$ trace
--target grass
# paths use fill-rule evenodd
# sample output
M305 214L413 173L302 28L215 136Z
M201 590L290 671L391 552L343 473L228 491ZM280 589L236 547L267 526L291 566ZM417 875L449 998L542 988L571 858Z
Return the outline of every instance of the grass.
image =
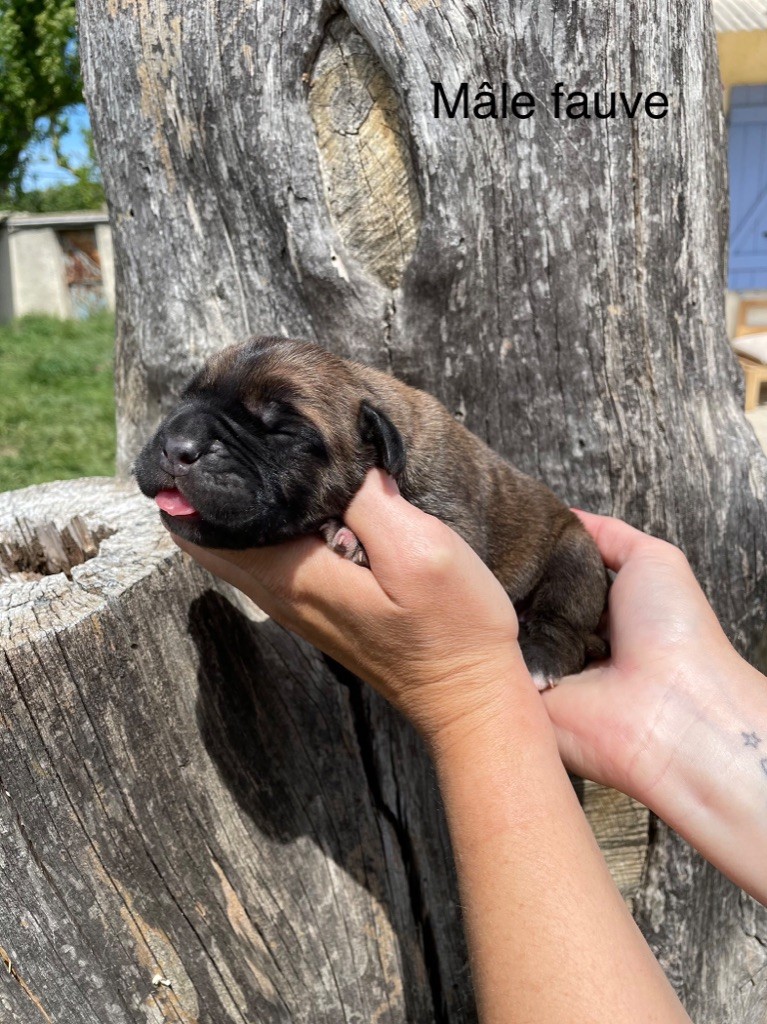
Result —
M27 316L0 328L0 492L41 482L90 475L114 475L115 442L113 356L114 320L111 314L97 314L86 320L65 321L43 316Z

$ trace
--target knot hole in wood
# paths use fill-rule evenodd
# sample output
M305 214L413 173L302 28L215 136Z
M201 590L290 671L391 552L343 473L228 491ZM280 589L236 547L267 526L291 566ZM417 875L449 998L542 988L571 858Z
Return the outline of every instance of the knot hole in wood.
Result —
M357 32L344 12L330 18L310 78L309 107L316 132L322 183L333 223L347 253L367 272L392 289L397 287L414 249L422 217L422 206L411 154L411 140L402 103L389 76L364 38Z

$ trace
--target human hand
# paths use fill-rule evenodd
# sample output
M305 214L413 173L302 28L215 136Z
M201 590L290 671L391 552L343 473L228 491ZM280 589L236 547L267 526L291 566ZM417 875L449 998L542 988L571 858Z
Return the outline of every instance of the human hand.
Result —
M404 501L393 480L379 470L372 470L346 512L345 522L363 544L371 565L369 570L342 558L317 537L307 537L273 547L236 551L204 549L174 537L177 544L213 573L237 587L279 623L297 633L375 687L413 722L430 743L450 731L469 728L514 693L514 683L535 692L517 644L517 622L514 609L501 585L470 547L449 527Z
M668 774L685 733L698 719L704 706L718 697L717 682L739 659L724 633L680 549L651 537L616 519L577 512L598 546L607 567L618 572L609 594L610 659L565 680L542 696L556 731L561 755L568 769L581 776L618 789L652 807L657 787Z

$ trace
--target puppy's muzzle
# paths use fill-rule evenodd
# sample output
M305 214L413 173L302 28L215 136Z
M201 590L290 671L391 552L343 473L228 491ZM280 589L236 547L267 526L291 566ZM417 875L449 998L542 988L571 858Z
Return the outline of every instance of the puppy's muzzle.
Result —
M164 441L159 460L162 469L171 475L176 476L185 475L193 464L199 459L202 453L200 445L190 438L172 436Z
M205 423L205 417L195 416L194 412L185 410L168 420L160 437L159 463L162 470L174 477L186 475L194 464L210 449L213 439Z

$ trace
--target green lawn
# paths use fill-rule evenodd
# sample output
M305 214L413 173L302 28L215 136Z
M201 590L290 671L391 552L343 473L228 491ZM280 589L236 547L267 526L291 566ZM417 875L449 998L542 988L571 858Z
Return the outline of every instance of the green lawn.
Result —
M0 491L19 488L33 483L89 475L114 475L115 446L113 357L114 321L112 314L98 314L85 321L65 321L33 315L0 327Z

